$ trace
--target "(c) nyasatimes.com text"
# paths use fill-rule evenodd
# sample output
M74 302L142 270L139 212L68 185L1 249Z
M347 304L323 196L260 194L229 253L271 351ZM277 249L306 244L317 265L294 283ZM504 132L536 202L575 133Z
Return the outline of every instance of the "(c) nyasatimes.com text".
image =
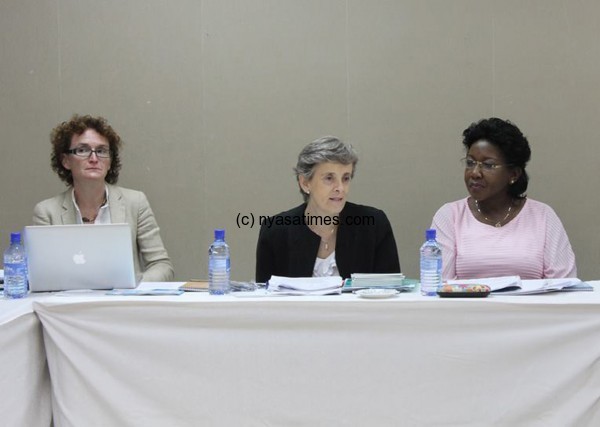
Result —
M365 215L363 216L343 216L345 217L333 216L308 215L302 216L285 216L279 215L270 217L261 215L257 216L252 213L238 213L236 219L237 228L253 228L256 223L254 218L258 217L258 226L265 226L269 228L273 226L300 226L298 225L315 226L329 225L336 226L342 224L350 226L370 226L375 225L375 220L374 216Z

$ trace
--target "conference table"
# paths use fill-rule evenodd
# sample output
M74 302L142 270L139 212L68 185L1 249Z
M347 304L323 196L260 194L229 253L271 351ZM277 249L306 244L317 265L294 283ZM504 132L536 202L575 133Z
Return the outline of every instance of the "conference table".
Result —
M46 361L41 324L33 310L33 302L46 296L36 295L27 298L16 300L0 299L0 426L48 426L52 423L50 379Z
M389 299L369 300L350 294L331 296L216 296L192 292L177 296L110 296L101 291L48 296L33 301L33 309L43 326L45 349L51 381L54 426L381 426L600 426L600 281L596 281L594 292L557 293L540 295L450 299L424 297L413 291ZM177 287L180 283L154 283L141 286L156 288Z

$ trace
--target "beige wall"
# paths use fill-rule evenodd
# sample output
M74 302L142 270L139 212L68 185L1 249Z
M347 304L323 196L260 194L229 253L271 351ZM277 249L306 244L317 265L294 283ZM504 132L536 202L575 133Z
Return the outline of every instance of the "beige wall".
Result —
M167 248L174 261L177 280L206 276L206 251L215 227L226 227L232 251L232 278L238 280L253 279L257 228L236 228L236 214L270 215L301 203L291 169L301 146L322 135L334 134L355 144L361 157L350 200L376 206L387 212L395 232L404 273L417 277L417 250L438 206L466 195L458 159L462 157L461 132L472 121L493 115L513 120L529 137L534 157L530 164L530 196L551 205L562 218L576 253L581 279L600 279L599 173L600 65L600 1L368 0L1 0L0 5L0 183L0 240L5 247L9 232L29 224L34 203L65 188L49 169L49 131L76 112L105 115L124 139L123 168L119 184L146 192L157 216Z

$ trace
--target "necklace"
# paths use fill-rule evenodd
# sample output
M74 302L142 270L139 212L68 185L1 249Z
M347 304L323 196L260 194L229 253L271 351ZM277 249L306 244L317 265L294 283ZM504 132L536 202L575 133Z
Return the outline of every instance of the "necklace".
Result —
M475 205L478 212L483 218L485 220L489 223L493 225L497 228L498 228L502 227L503 223L510 215L512 208L512 201L508 208L506 215L502 219L495 223L484 215L480 209L478 202L479 201L475 199Z
M84 217L82 217L82 222L85 223L93 223L95 220L97 216L97 214L90 218Z
M91 218L85 217L82 216L82 222L87 224L91 223L95 223L94 222L97 217L99 213L100 208L105 205L107 201L106 197L106 193L105 192L104 197L102 202L96 211L96 214L92 217Z
M329 247L329 242L331 239L335 231L335 226L331 228L330 235L327 239L325 239L317 233L317 232L313 227L309 227L313 232L321 237L321 240L320 245L321 243L324 247L324 251L328 251Z

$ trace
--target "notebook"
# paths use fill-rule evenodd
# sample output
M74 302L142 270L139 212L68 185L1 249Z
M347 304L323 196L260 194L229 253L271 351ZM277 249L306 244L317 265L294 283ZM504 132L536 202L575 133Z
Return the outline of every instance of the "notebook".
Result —
M78 225L26 226L24 239L28 262L30 291L35 292L59 291L79 289L118 289L135 288L137 285L134 267L130 228L128 224L107 224L101 225Z

